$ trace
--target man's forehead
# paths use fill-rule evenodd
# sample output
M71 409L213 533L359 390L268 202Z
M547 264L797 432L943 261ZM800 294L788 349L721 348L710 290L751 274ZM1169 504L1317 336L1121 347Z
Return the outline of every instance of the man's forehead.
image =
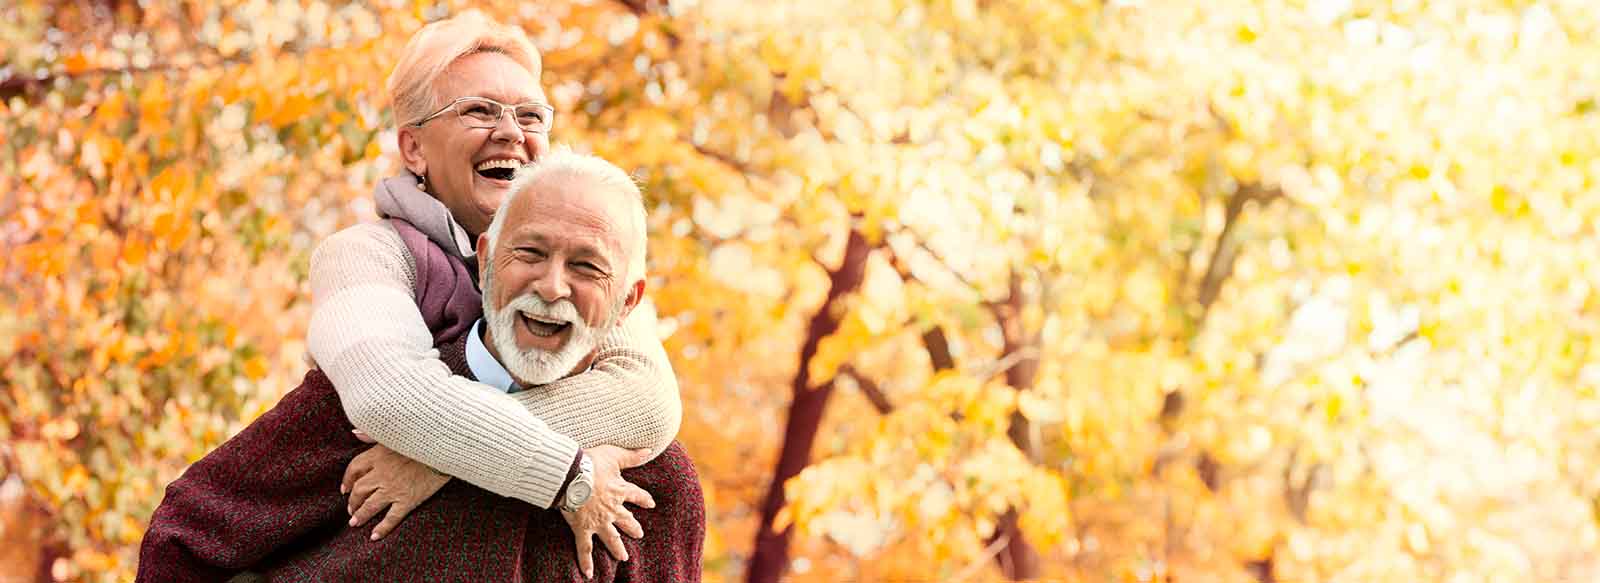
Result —
M620 217L620 207L617 194L610 191L591 177L562 172L541 177L526 186L524 191L513 206L525 205L534 209L543 209L553 207L565 207L578 212L604 216L615 224Z
M580 177L555 176L546 178L526 186L526 191L517 196L506 210L508 225L515 225L509 230L519 236L540 239L548 238L545 231L552 228L570 227L595 244L607 247L620 248L621 237L618 229L627 228L614 194L607 193L604 188L588 179Z

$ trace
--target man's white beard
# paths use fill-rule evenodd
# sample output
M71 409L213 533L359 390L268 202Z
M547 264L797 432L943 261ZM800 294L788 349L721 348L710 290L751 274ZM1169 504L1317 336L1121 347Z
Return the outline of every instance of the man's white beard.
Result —
M489 298L489 290L485 288L484 301L485 319L490 328L491 341L497 352L501 363L520 384L539 385L555 381L572 372L579 363L593 351L598 342L601 328L589 327L570 300L561 299L551 305L535 294L524 295L514 299L501 309L494 309ZM518 315L523 312L546 319L563 321L569 324L569 336L563 346L553 353L536 347L524 351L516 345L516 327L521 325ZM607 322L605 327L609 327L612 322Z

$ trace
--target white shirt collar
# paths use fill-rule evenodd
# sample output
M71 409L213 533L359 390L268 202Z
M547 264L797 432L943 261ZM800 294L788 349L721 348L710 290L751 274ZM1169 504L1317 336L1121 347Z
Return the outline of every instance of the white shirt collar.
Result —
M470 329L468 341L465 350L466 361L469 369L479 382L509 393L520 389L516 384L507 369L495 359L482 341L481 331L484 321L481 317Z

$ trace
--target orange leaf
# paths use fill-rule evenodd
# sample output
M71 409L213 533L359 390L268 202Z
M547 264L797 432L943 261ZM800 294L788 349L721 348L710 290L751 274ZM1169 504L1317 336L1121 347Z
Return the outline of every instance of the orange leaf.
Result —
M152 223L151 234L158 239L167 239L174 229L174 216L172 212L164 210L157 213Z
M147 258L148 250L146 243L140 239L135 238L127 242L124 247L122 256L123 260L131 266L142 266Z
M63 60L65 71L69 74L75 75L83 72L89 69L90 65L88 58L82 53L73 53Z

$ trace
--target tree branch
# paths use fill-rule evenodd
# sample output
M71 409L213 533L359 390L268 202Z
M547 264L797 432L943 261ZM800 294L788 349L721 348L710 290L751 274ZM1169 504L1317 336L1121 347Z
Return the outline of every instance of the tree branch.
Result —
M981 569L983 565L994 559L1001 551L1007 547L1010 541L1009 536L1003 534L994 539L983 551L980 557L976 558L959 572L951 581L964 581L973 576Z
M77 80L116 75L170 72L187 72L192 70L225 66L241 63L249 60L249 52L242 52L231 57L221 57L216 60L202 60L198 59L193 62L184 62L170 61L142 67L112 67L88 69L76 72L54 71L38 77L14 76L0 81L0 100L23 96L46 89L60 79Z
M940 325L934 325L921 335L922 342L929 355L934 372L938 372L955 368L956 366L944 327Z
M846 364L839 369L838 374L849 376L855 383L861 391L880 413L886 415L892 412L894 408L892 403L879 385L870 379L864 376L852 365Z
M912 240L915 247L928 255L959 282L970 290L977 298L977 302L986 309L992 311L1000 304L996 301L984 298L981 290L978 285L954 268L950 264L944 257L927 246L923 237L910 228L902 226L896 233L902 233ZM900 253L891 245L884 245L891 265L905 282L917 281L927 285L926 281L914 275Z
M1228 198L1225 209L1223 228L1217 237L1196 297L1200 307L1200 314L1197 320L1196 329L1202 326L1212 305L1219 296L1226 280L1231 276L1238 251L1238 246L1234 236L1247 204L1251 202L1266 203L1282 196L1281 190L1276 188L1264 188L1257 184L1245 184L1239 186Z
M698 144L694 144L693 141L686 138L681 138L685 141L691 144L695 151L724 165L746 177L747 182L750 170L747 164L739 161L728 154L714 150Z

